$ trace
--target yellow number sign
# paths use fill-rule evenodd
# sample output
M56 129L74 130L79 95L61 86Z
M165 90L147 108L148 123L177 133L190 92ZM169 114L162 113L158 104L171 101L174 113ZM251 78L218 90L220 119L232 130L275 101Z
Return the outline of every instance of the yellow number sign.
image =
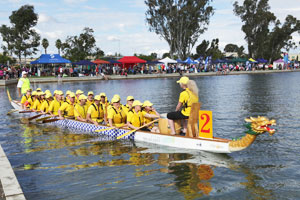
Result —
M213 138L213 125L212 121L213 121L212 115L212 111L208 111L200 110L199 113L199 137L208 138Z

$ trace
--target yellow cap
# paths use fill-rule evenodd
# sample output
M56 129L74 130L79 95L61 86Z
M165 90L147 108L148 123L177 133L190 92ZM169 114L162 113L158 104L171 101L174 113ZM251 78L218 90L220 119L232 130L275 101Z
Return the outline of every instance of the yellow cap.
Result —
M41 95L45 95L45 93L43 92L38 92L38 95L43 96Z
M111 101L113 103L119 102L120 100L121 99L117 96L114 96Z
M36 91L42 91L41 88L37 88Z
M188 83L189 79L188 77L184 76L185 77L181 77L180 80L177 81L177 83L181 83L186 85Z
M120 96L121 95L116 94L112 97L114 98L115 97L121 99Z
M73 97L75 98L75 94L72 92L70 92L69 95L70 98L74 98Z
M58 90L54 90L53 94L57 94Z
M37 91L33 91L32 93L32 97L33 96L37 95Z
M50 90L46 90L45 93L51 93Z
M132 107L137 106L142 106L143 105L139 100L135 100L132 105Z
M94 98L94 100L96 100L100 101L101 100L101 96L100 95L96 95Z
M76 96L78 94L83 94L84 92L80 90L77 90L76 92Z
M46 93L46 94L45 98L49 98L53 96L49 93Z
M134 97L132 96L128 96L127 99L127 101L134 100Z
M64 93L60 90L59 90L55 93L58 95L64 95Z
M79 100L84 100L85 99L86 101L87 97L83 94L79 96Z
M89 91L88 94L89 95L94 95L93 91Z
M150 107L153 105L150 101L146 100L145 102L144 100L143 107L149 106Z
M106 94L104 93L100 93L100 96L105 96L106 98Z
M72 92L69 90L67 90L66 93L66 95L70 95Z

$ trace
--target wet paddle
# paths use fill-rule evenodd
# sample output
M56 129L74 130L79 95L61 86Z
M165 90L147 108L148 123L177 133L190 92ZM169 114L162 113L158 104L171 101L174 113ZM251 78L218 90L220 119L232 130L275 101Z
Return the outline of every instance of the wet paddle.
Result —
M52 116L48 116L46 117L40 118L35 121L37 122L45 120L52 118Z
M152 124L153 123L158 121L160 119L156 119L156 120L150 122L142 126L137 129L135 129L126 133L122 135L117 137L117 139L120 139L135 132L136 131L137 131Z
M26 113L35 112L30 110L25 110L23 111L18 112L21 113Z
M12 110L8 112L7 115L11 115L10 114L18 111L20 110Z
M44 114L40 114L36 115L32 117L27 118L23 118L20 120L24 123L28 123L32 120L37 118L43 115Z

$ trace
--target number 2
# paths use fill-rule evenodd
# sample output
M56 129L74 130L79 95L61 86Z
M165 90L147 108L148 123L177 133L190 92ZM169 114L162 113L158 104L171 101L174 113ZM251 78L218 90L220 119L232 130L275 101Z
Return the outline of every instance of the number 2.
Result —
M210 133L210 128L206 129L205 128L208 123L209 123L210 119L209 115L204 113L204 114L201 115L201 120L207 119L206 120L201 129L201 132L206 133Z

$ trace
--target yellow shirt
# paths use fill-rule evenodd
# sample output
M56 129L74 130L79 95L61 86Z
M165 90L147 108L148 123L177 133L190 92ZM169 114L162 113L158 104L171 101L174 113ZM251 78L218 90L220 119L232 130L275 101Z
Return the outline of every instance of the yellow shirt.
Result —
M69 103L70 102L64 102L60 108L59 109L64 117L69 117L74 116L74 105Z
M30 109L33 109L35 101L36 101L36 99L30 98L31 99L28 99L29 104L30 102Z
M93 104L88 107L88 109L87 113L91 115L91 119L98 122L99 123L103 122L104 118L105 109L104 111L103 106L101 103L98 107L94 102Z
M128 114L128 112L130 108L127 104L125 105L123 105L123 109L126 114L127 116Z
M74 115L76 120L77 118L78 117L82 117L80 118L86 119L87 109L88 109L86 105L82 106L80 104L76 104L74 110Z
M141 111L138 111L138 113L135 113L137 112L133 109L129 111L127 117L127 121L131 123L133 126L137 127L141 127L144 123L144 117Z
M86 104L89 109L90 105L92 105L94 102L94 100L90 101L89 99L88 101L87 99Z
M43 101L38 99L36 99L34 103L33 108L35 110L40 111L41 103L42 105Z
M21 104L25 104L26 100L28 103L30 98L31 100L31 95L27 96L29 95L23 95L21 99ZM30 104L28 104L27 107L28 109L30 106Z
M112 119L113 123L113 125L117 127L121 127L121 126L125 125L126 119L126 115L122 108L118 109L113 106L110 106L110 107L107 112L108 116L107 118L110 119Z
M51 111L54 115L58 115L58 111L62 103L60 100L60 102L56 99L52 101L49 107L48 111Z
M40 111L46 112L47 114L50 105L51 103L51 101L46 100L41 104Z
M198 96L194 95L187 87L183 92L180 93L179 102L181 102L183 105L183 109L182 107L181 113L186 116L189 116L191 111L191 107L193 103L197 103L199 101Z
M144 116L147 114L157 115L156 114L156 112L152 111L147 112L144 110L143 109L142 113L144 117L144 122L145 124L149 123L155 119L152 118L148 118ZM153 124L152 124L147 127L150 128L151 128L155 125Z

